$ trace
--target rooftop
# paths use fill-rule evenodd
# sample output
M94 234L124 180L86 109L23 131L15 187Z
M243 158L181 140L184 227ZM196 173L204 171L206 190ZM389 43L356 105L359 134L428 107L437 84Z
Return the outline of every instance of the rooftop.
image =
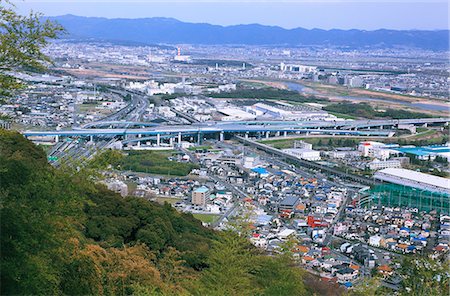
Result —
M205 193L209 191L209 188L205 186L201 186L203 187L200 187L194 190L194 192L203 193Z
M386 175L415 182L419 183L426 184L444 189L449 191L450 185L450 180L448 179L423 173L411 170L398 168L389 168L378 171L375 175L375 178L379 179L384 180L383 175Z

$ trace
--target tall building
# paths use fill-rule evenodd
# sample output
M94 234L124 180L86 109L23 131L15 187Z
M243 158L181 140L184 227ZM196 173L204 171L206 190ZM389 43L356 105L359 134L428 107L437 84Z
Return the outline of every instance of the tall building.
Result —
M206 199L209 197L210 193L210 189L205 186L203 186L196 189L192 192L192 204L196 205L205 206L206 204Z

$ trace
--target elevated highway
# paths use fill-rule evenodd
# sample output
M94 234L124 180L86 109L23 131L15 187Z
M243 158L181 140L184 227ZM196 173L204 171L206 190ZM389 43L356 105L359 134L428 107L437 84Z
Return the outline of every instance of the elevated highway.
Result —
M99 136L122 137L133 136L144 137L169 135L176 136L197 136L199 137L203 134L218 134L222 140L225 134L232 135L239 134L247 136L250 134L256 134L260 137L268 137L272 134L278 135L299 134L342 135L365 136L392 136L395 131L383 129L367 129L371 127L388 127L400 124L448 124L450 118L427 118L425 119L380 120L328 121L248 121L226 122L214 122L198 123L187 125L159 125L151 123L128 121L105 121L70 130L32 131L26 131L22 132L26 137L33 136L52 136L63 137L86 136L94 137ZM112 128L90 128L96 126L106 126ZM134 128L127 128L130 126Z

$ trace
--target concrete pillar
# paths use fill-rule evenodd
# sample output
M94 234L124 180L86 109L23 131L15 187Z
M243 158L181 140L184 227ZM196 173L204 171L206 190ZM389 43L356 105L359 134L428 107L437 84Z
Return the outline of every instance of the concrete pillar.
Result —
M283 136L286 137L287 137L287 131L284 131Z
M424 127L428 127L428 123L424 123L423 126Z
M266 138L267 140L270 136L270 132L268 130L266 133Z
M275 137L279 137L280 135L280 131L277 131L275 135L277 136Z
M223 142L224 140L224 132L220 132L219 139L219 141Z
M157 146L160 146L161 138L160 139L160 134L157 134Z
M198 132L197 139L197 144L200 145L202 141L201 140L201 132Z
M89 141L92 142L93 142L93 135L90 135L89 137Z
M137 143L137 147L140 147L141 144L139 140Z
M55 135L55 141L56 143L59 142L59 135Z
M180 131L178 134L178 144L182 145L181 144L182 140L182 136Z
M246 132L245 135L245 139L248 139L249 137L249 132Z
M138 138L141 138L142 136L142 134L138 134Z
M174 138L170 137L169 142L170 142L170 146L173 146L174 140Z

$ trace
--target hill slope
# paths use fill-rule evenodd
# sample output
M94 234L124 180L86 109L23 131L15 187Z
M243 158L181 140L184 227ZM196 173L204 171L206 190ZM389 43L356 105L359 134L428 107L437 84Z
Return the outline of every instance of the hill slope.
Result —
M314 29L310 30L302 28L286 29L275 26L267 26L256 24L228 26L221 26L202 23L189 23L170 18L115 19L88 17L82 17L71 15L65 15L49 18L58 22L66 28L70 38L90 38L106 40L136 42L149 44L160 43L175 44L179 43L196 44L233 44L256 45L289 45L293 46L302 45L341 46L352 48L369 47L391 47L400 46L436 50L447 50L449 46L449 30L430 31L412 30L388 30L382 29L373 31L359 30L328 30Z
M205 228L192 215L179 213L167 204L163 206L135 197L123 198L119 195L91 182L86 176L87 172L76 173L69 170L55 169L47 164L45 153L17 133L0 129L0 177L1 255L0 262L2 295L306 295L302 270L290 266L284 257L274 258L262 255L245 239L230 233L219 233Z

